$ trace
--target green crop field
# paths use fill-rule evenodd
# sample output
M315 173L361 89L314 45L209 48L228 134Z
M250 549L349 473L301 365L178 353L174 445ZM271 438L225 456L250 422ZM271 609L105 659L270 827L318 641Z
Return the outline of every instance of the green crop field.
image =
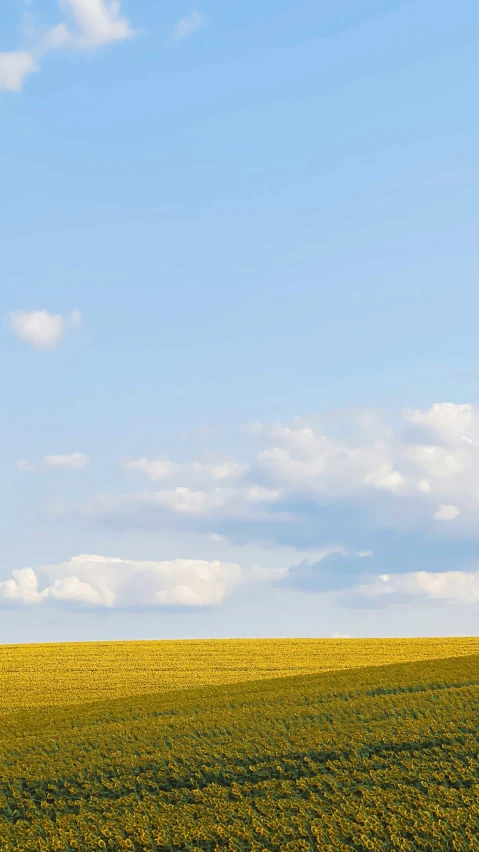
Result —
M251 680L229 676L229 682L163 690L105 698L85 693L83 703L35 701L36 707L12 692L12 658L44 653L47 646L2 650L9 654L9 705L0 717L0 852L66 852L70 850L134 850L140 852L247 850L326 850L404 850L417 852L447 850L479 850L479 653L467 653L475 640L440 640L451 656L429 652L435 658L373 665L356 661L362 643L345 640L353 667L308 674L260 675L251 668ZM238 669L244 669L245 643L238 643ZM65 690L76 676L65 672ZM130 658L135 643L123 643ZM111 645L105 644L103 653L112 655ZM116 648L115 666L122 664ZM121 681L117 670L112 682ZM22 693L27 682L20 679Z

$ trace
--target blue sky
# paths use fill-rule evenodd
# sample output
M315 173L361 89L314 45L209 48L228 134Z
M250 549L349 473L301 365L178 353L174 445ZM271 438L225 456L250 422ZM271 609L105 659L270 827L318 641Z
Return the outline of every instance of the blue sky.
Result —
M476 633L479 593L476 481L479 471L478 240L477 5L424 0L321 3L157 3L95 0L5 0L0 15L1 256L0 343L4 414L1 421L2 558L0 564L0 641L248 635L405 635Z

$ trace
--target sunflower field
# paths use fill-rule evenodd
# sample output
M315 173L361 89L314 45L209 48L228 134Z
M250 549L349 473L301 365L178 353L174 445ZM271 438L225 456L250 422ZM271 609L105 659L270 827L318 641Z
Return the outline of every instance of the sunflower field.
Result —
M0 646L0 713L12 709L70 704L93 700L167 691L185 688L314 673L391 663L469 655L479 652L479 638L460 638L366 639L258 639L58 643Z
M57 852L107 850L214 852L340 850L479 851L479 650L475 639L433 640L280 640L221 643L187 643L117 643L78 646L6 646L0 649L2 706L0 718L0 852ZM138 670L146 675L142 694L140 677L127 680L134 666L135 646L150 662L138 661ZM44 684L34 662L43 656L47 661ZM90 657L91 682L81 667ZM105 659L93 668L104 653L112 671L108 680ZM103 691L98 671L107 679ZM70 667L60 667L69 654ZM15 693L15 664L19 675ZM83 684L82 697L76 685Z

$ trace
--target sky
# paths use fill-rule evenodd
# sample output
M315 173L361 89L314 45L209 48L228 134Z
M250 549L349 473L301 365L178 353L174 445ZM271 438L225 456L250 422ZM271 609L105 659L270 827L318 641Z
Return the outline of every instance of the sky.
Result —
M263 636L352 636L475 635L479 616L479 436L478 258L479 122L477 108L479 6L471 0L339 0L335 3L205 0L192 6L176 0L3 0L0 18L0 360L3 406L0 428L0 642Z

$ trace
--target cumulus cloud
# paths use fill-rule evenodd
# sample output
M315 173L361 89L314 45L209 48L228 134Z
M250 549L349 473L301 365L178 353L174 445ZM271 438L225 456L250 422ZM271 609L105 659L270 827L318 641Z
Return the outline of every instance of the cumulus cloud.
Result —
M474 604L479 603L479 571L470 572L458 570L434 573L425 571L421 571L397 575L393 577L387 574L381 575L370 582L359 586L354 593L345 598L346 603L353 606L389 606L393 604L403 604L428 600L459 604Z
M236 564L192 559L177 559L169 561L137 561L106 557L99 555L81 555L59 565L43 566L35 570L30 567L14 571L9 579L0 582L0 600L5 606L13 604L33 605L48 602L88 606L126 609L146 607L202 607L220 604L236 585L242 582L243 576L240 566Z
M45 310L39 310L30 312L22 311L17 311L10 314L10 326L19 339L31 345L40 350L47 350L55 348L60 342L68 328L81 326L81 316L77 309L65 317L58 314L52 314Z
M350 555L374 550L375 558L368 561L356 555L350 572L341 569L338 576L363 581L365 573L377 575L419 571L423 568L445 571L460 567L457 558L458 542L473 542L477 537L479 458L479 407L464 404L438 403L424 410L408 409L387 416L381 411L356 409L282 423L260 424L244 429L240 460L187 463L142 457L128 461L128 468L158 482L158 488L130 493L93 495L75 511L95 517L97 522L129 528L163 529L167 526L222 536L228 541L241 544L247 541L267 542L311 551L341 542ZM316 586L333 584L337 568L328 577L313 561L307 572L304 564L295 577Z
M307 422L297 419L289 425L278 423L268 427L256 423L252 432L264 445L256 457L253 469L267 487L280 486L290 493L299 493L334 500L361 496L363 506L368 498L366 492L387 492L396 499L396 504L404 516L404 507L409 506L413 517L421 506L431 506L431 516L439 504L459 509L455 516L467 508L479 510L479 494L476 487L479 470L479 408L469 404L437 403L425 410L404 409L401 420L415 429L405 442L400 428L390 426L386 418L377 412L360 411L346 412L336 417L332 433L328 431L328 417L318 418ZM446 519L441 509L438 519Z
M166 526L212 534L228 540L230 536L244 538L241 529L249 536L252 528L273 518L272 511L274 507L274 526L285 517L279 505L280 491L272 489L264 489L259 486L215 486L207 488L197 488L182 485L175 488L166 488L122 494L95 494L81 505L74 507L58 507L56 514L79 514L93 518L100 522L125 528L146 528L157 530Z
M362 557L337 551L327 553L316 563L303 562L291 569L253 566L246 576L239 565L214 561L179 559L167 561L139 561L93 555L81 555L61 564L14 570L9 578L0 582L0 606L52 604L99 608L134 609L164 607L194 608L218 605L239 585L244 582L289 585L311 592L335 591L340 593L338 601L348 607L377 608L425 602L471 605L479 603L479 570L434 572L419 571L394 575L386 574L365 577L365 582L354 585L354 562ZM331 638L349 638L349 634L335 633Z
M39 70L39 63L52 51L69 49L90 51L101 46L130 39L134 36L134 32L127 18L122 15L119 0L59 0L59 8L67 18L33 38L34 33L30 33L30 41L33 45L30 50L17 50L0 53L0 91L19 92L30 74Z
M191 13L181 18L177 23L173 31L173 39L176 41L182 41L193 33L202 23L202 18L198 11L194 10Z
M20 91L28 76L38 70L36 61L33 55L26 51L18 50L19 51L0 52L0 91L15 92Z
M0 601L29 604L39 603L47 597L47 590L40 592L38 588L38 579L32 567L12 571L12 577L0 583Z
M47 33L46 44L52 48L71 47L83 49L88 49L132 38L134 33L127 19L121 15L120 3L114 0L60 0L60 7L66 11L72 22L71 27L63 21Z
M323 433L320 423L304 424L299 419L288 426L279 423L262 430L261 437L266 447L257 454L256 466L265 478L272 482L286 485L291 489L335 496L355 493L367 487L398 493L406 489L405 477L397 468L395 461L391 456L390 440L363 431L360 422L352 423L359 432L358 443L348 442Z
M453 571L436 574L434 574L423 571L414 575L418 593L422 593L434 599L445 600L452 602L467 603L475 603L479 602L479 572L467 573L460 571L455 572Z
M456 445L462 440L464 435L469 435L469 440L472 440L469 433L473 432L474 436L479 436L477 411L471 404L460 404L444 403L434 403L428 410L406 408L403 413L404 419L411 423L428 429L430 433L444 440L447 445Z
M100 590L89 583L82 581L78 576L74 575L60 579L56 579L52 584L44 590L45 596L53 600L75 602L95 606L112 606L114 603L114 595L112 591L104 586Z

